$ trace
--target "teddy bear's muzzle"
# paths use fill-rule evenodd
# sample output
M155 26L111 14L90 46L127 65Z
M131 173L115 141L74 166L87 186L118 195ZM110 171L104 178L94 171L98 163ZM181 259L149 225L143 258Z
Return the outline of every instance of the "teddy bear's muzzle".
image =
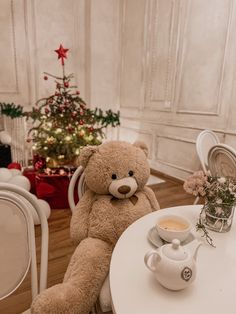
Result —
M130 198L136 191L138 187L137 184L136 180L132 177L126 177L121 179L112 181L109 187L109 192L115 197L119 199Z

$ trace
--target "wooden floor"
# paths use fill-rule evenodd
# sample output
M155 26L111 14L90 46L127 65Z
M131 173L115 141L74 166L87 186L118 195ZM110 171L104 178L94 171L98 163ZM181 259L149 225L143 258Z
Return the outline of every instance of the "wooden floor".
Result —
M49 230L50 234L49 239L49 256L48 279L48 287L61 282L70 259L72 252L73 254L74 248L69 237L69 226L71 215L70 209L61 210L53 210L49 220ZM165 180L165 182L151 186L160 204L161 208L183 205L192 204L194 200L192 196L185 193L182 186L182 182L167 177L155 172L159 177ZM30 289L30 279L28 275L22 286L12 295L4 300L0 301L0 314L18 314L24 311L30 307L31 298ZM39 250L40 241L39 243L40 227L36 227L37 245L37 250Z

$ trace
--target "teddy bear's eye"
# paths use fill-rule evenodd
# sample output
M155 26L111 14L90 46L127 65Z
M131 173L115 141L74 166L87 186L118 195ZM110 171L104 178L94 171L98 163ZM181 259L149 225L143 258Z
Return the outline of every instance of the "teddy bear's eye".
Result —
M128 174L130 175L128 176L133 176L134 174L134 173L131 169Z
M114 180L117 179L117 175L116 174L112 174L111 178Z

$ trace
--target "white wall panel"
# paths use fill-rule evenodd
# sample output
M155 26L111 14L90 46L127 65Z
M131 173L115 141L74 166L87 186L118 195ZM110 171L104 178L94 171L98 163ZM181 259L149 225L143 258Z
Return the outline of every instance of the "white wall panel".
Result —
M143 0L129 1L123 0L123 7L121 43L122 54L121 59L121 66L120 89L120 103L121 107L142 108L144 101L144 31L146 7L147 1Z
M177 37L177 32L173 32L177 25L177 17L178 3L171 0L153 0L149 2L148 11L148 15L147 15L149 22L146 33L147 37L147 49L146 54L147 64L146 62L147 70L147 75L146 100L146 104L145 106L154 110L170 110L172 103L172 92L174 80L176 61L175 45Z
M203 129L209 128L215 131L222 142L227 142L236 148L236 87L236 39L234 32L236 25L236 0L208 0L147 0L145 8L142 13L137 9L138 22L127 9L136 6L136 0L128 0L123 3L125 8L121 21L123 32L121 36L122 47L121 64L127 63L126 69L121 71L121 90L120 94L122 123L121 132L128 141L131 130L127 133L127 127L136 130L148 130L153 135L151 163L154 168L180 178L184 178L190 173L201 167L196 154L195 144L197 136ZM129 89L132 83L126 79L136 73L135 88ZM144 107L136 105L140 102L143 87L144 88L145 100ZM137 64L134 72L132 62L129 68L127 60L131 60L131 55ZM133 44L131 33L137 29ZM127 23L128 15L131 20ZM143 45L145 49L139 49ZM140 59L144 61L140 65ZM144 82L140 79L144 76Z
M25 16L25 11L26 9L24 0L15 1L17 0L4 0L0 2L0 26L1 30L0 37L1 46L0 57L0 68L1 72L0 83L0 94L1 102L17 102L28 106L29 98L28 100L29 92L29 82L27 74L27 56L26 47Z
M158 144L154 147L157 147L156 158L159 161L165 164L171 165L178 168L186 171L191 172L193 163L195 169L193 170L197 170L200 164L196 155L195 150L195 144L190 141L187 141L183 139L163 137L159 137L157 140ZM176 160L178 160L178 165L176 164Z
M118 22L120 6L119 1L113 0L108 1L106 0L99 0L101 1L92 0L91 2L90 37L90 97L91 97L90 101L92 106L103 107L103 109L117 108L118 98L117 100L118 88L119 58L119 42L118 38L119 24Z
M184 27L182 31L182 43L180 60L179 93L177 101L178 103L178 112L193 112L205 114L219 114L220 98L221 89L225 59L229 23L231 16L231 8L232 0L223 1L219 0L191 0L185 2L186 8L186 12L185 16L181 15L184 20Z
M1 5L5 8L0 11L0 29L4 29L4 32L0 32L0 39L2 50L9 53L1 53L0 64L1 73L5 73L5 75L0 77L0 93L18 93L18 79L16 61L16 55L15 28L13 2L8 0L4 0Z

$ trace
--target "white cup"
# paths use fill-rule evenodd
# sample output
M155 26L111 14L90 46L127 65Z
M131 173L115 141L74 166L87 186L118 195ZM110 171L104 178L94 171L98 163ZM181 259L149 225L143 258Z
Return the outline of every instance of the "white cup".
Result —
M190 221L186 218L182 216L170 214L168 215L163 215L159 217L157 221L155 226L160 237L164 240L170 243L173 239L177 239L182 242L183 241L187 239L189 235L192 228L192 225Z

